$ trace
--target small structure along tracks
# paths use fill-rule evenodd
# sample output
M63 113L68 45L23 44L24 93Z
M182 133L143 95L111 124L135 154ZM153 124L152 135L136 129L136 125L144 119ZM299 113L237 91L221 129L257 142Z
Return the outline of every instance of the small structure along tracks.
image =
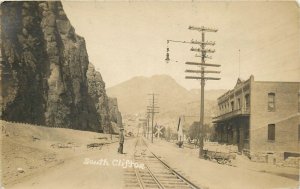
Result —
M200 188L188 180L183 176L174 170L172 168L150 151L148 147L142 138L138 138L135 146L134 161L140 164L144 164L144 169L138 168L127 168L125 172L125 188L129 188L158 189L165 189L169 188L171 189L175 188L180 189L200 189Z

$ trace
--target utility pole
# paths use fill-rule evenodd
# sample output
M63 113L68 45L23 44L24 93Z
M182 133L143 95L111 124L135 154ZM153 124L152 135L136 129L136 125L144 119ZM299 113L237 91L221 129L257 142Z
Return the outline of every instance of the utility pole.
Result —
M149 131L150 123L149 125L150 113L148 109L147 111L147 140L149 137Z
M158 112L158 108L160 107L156 106L157 101L156 100L158 99L155 99L155 96L159 94L151 93L153 94L147 94L152 96L152 100L151 98L152 101L149 107L148 105L147 108L149 112L149 114L150 112L152 116L150 117L152 118L151 125L152 123L151 130L151 141L153 144L153 128L154 120L154 116L156 113L160 113Z
M208 80L220 80L220 78L212 77L206 77L206 75L204 74L211 73L219 74L221 72L219 71L209 70L205 70L206 66L215 67L220 67L220 65L218 64L210 64L206 63L205 59L211 59L211 57L206 55L209 53L213 53L216 51L212 49L206 49L207 44L208 45L215 45L215 42L207 41L205 41L205 33L208 32L217 32L217 29L213 29L204 27L199 27L189 26L190 31L191 30L195 30L201 32L201 41L193 40L189 41L191 42L183 41L167 40L167 43L171 42L195 44L200 46L200 48L195 48L193 47L189 50L193 51L201 53L199 54L201 55L196 55L196 57L201 57L201 62L187 62L184 64L188 65L192 65L197 66L201 69L193 70L188 69L184 72L189 73L200 74L200 78L199 76L187 76L184 78L189 79L193 79L200 80L201 89L200 98L200 112L199 129L198 133L199 147L199 157L202 158L203 156L203 147L204 143L203 138L204 116L204 93L205 81ZM167 55L166 60L167 64L170 60L169 55L169 49L167 46Z

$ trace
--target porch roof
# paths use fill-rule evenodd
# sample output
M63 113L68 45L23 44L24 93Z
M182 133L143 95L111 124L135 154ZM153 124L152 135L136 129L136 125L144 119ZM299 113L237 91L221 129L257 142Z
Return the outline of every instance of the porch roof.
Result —
M251 111L247 110L238 109L233 111L214 117L213 118L213 123L218 123L226 121L230 119L232 119L238 117L248 117L250 116L250 112Z

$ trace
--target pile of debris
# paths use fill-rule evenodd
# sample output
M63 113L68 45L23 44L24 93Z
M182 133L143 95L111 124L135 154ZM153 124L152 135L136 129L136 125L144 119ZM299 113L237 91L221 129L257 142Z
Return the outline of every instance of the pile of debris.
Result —
M56 143L51 145L52 148L70 148L77 147L79 146L74 144L76 143L70 142L66 143Z
M238 151L237 146L231 145L225 145L219 144L216 142L205 142L204 145L204 158L209 160L218 162L220 164L226 164L232 166L234 166L233 161L234 160L236 159L236 154Z
M221 152L230 153L237 153L238 151L238 147L235 145L220 144L216 142L204 142L204 149L208 150L209 151Z
M283 166L288 167L299 167L300 165L300 157L288 157L287 159L283 161Z

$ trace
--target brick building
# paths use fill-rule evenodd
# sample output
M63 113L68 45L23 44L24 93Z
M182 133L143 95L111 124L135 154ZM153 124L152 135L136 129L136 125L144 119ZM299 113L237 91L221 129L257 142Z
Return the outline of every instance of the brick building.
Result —
M237 145L239 151L249 155L254 161L274 161L283 160L290 156L299 156L300 132L300 82L279 82L255 81L252 75L248 80L244 81L238 79L235 87L218 98L218 105L219 111L218 115L213 119L216 127L217 140L221 143Z

